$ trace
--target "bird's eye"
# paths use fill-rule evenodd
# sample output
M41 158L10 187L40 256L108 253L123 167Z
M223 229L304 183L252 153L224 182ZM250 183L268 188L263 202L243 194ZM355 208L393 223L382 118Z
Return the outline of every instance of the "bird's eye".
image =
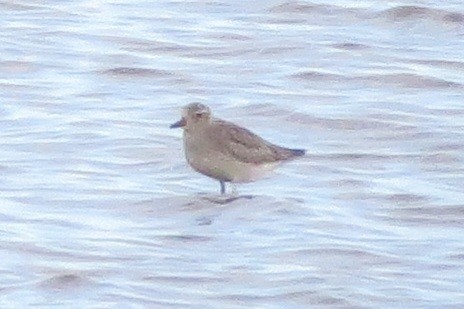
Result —
M204 116L204 113L202 112L196 112L195 115L197 118L200 118Z

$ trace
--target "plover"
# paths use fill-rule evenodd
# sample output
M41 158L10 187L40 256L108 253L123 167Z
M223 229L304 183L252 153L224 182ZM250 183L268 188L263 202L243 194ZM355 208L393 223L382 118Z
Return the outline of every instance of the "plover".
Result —
M221 194L225 194L225 182L240 183L252 182L265 176L282 163L305 154L305 150L285 148L271 143L248 130L233 123L212 117L210 108L200 103L191 103L182 108L182 118L177 122L171 125L170 128L183 128L183 139L185 156L190 166L196 171L219 181L221 189Z

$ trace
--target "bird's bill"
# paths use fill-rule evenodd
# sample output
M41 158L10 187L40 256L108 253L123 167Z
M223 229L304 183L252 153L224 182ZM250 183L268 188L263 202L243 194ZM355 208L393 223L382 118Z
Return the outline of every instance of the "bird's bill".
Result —
M176 122L171 125L170 124L170 128L180 128L185 126L186 124L185 118L183 117L178 121Z

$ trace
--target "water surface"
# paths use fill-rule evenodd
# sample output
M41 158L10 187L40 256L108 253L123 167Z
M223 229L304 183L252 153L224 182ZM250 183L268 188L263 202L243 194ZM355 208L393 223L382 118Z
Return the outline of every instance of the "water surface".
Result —
M86 307L221 308L396 307L464 307L464 174L464 13L461 1L316 1L251 3L243 1L117 1L102 3L81 1L1 2L0 119L0 306L4 308L33 306ZM220 184L193 172L183 160L181 132L167 127L180 116L180 107L194 100L209 104L216 116L239 123L275 143L308 150L307 157L282 166L272 178L236 188L244 197L224 204L217 195Z

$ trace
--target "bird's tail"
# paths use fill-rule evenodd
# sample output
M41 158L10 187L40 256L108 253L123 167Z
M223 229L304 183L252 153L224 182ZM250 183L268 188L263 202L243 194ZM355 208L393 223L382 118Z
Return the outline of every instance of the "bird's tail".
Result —
M280 149L279 156L281 160L288 160L305 155L306 151L302 149L293 149L289 148L279 147Z
M305 155L306 154L306 150L302 149L289 149L293 155L294 156L296 157Z

